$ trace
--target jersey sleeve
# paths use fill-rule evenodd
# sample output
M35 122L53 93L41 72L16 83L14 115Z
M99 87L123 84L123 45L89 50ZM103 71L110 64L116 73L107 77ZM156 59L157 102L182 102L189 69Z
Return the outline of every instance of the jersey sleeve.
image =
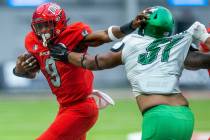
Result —
M89 25L85 24L81 22L80 24L79 35L78 45L76 45L73 49L74 52L83 52L87 51L87 49L89 45L83 42L82 42L88 34L92 33L92 30Z
M35 38L32 32L31 32L27 34L25 38L25 48L27 52L31 54L35 57L36 57L37 60L38 58L37 54L38 55L39 54L38 51L40 50L37 43L36 44Z
M81 41L89 34L92 33L92 30L89 25L86 24L82 22L78 22L80 23L76 23L75 26L78 30L78 34L79 32L78 37L79 37L78 40Z
M92 33L92 31L89 25L86 24L81 22L76 22L78 23L75 23L71 25L67 28L65 32L62 36L65 41L64 42L66 43L64 43L68 48L68 49L73 51L78 50L82 48L87 48L87 46L86 45L80 46L81 43L88 34Z
M92 33L92 30L89 25L83 23L82 26L82 33L81 34L84 40L84 36L85 38L88 34Z
M133 49L132 44L130 40L132 40L132 37L136 35L133 34L129 34L131 35L127 35L127 36L123 38L123 40L118 43L114 44L116 45L112 47L116 47L120 45L122 46L120 46L122 50L121 49L122 53L121 58L123 64L125 64L125 61L127 60L125 60L128 55L129 52Z
M31 49L33 45L32 37L31 33L28 33L25 38L25 49L30 53L32 53L32 49Z

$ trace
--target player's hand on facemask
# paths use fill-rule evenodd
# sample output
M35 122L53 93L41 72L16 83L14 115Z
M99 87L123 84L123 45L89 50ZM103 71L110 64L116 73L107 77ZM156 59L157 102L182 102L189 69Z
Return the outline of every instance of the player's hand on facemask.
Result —
M66 45L61 44L57 44L55 45L54 45L49 48L51 56L56 60L66 62L64 63L68 63L68 51L66 47L64 46Z
M132 23L132 28L135 29L139 27L145 26L146 20L148 19L148 15L147 14L143 12L139 12L137 16L135 18Z

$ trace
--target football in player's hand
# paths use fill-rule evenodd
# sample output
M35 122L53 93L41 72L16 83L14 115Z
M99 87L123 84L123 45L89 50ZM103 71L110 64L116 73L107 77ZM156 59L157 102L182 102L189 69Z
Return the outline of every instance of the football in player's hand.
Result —
M21 55L17 58L16 66L16 70L20 72L20 73L31 72L35 72L39 71L40 67L39 68L39 64L38 62L34 56L28 53L25 53Z

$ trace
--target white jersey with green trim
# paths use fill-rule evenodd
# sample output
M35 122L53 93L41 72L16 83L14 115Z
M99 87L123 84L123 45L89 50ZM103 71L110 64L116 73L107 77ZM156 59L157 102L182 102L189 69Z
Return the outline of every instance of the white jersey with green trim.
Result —
M157 39L147 36L141 36L137 34L133 34L129 35L122 40L119 44L123 44L124 48L122 50L122 62L124 63L127 77L131 84L133 92L137 96L140 94L171 94L180 93L179 84L179 79L184 68L183 64L188 52L190 46L193 40L193 38L191 34L187 32L168 37Z

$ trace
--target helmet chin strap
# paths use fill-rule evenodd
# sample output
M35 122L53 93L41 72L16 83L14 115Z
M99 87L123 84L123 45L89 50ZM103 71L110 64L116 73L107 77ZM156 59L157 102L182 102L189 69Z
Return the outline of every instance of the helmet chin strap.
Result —
M52 36L48 33L44 34L41 35L43 42L43 46L46 47L47 47L47 40Z

